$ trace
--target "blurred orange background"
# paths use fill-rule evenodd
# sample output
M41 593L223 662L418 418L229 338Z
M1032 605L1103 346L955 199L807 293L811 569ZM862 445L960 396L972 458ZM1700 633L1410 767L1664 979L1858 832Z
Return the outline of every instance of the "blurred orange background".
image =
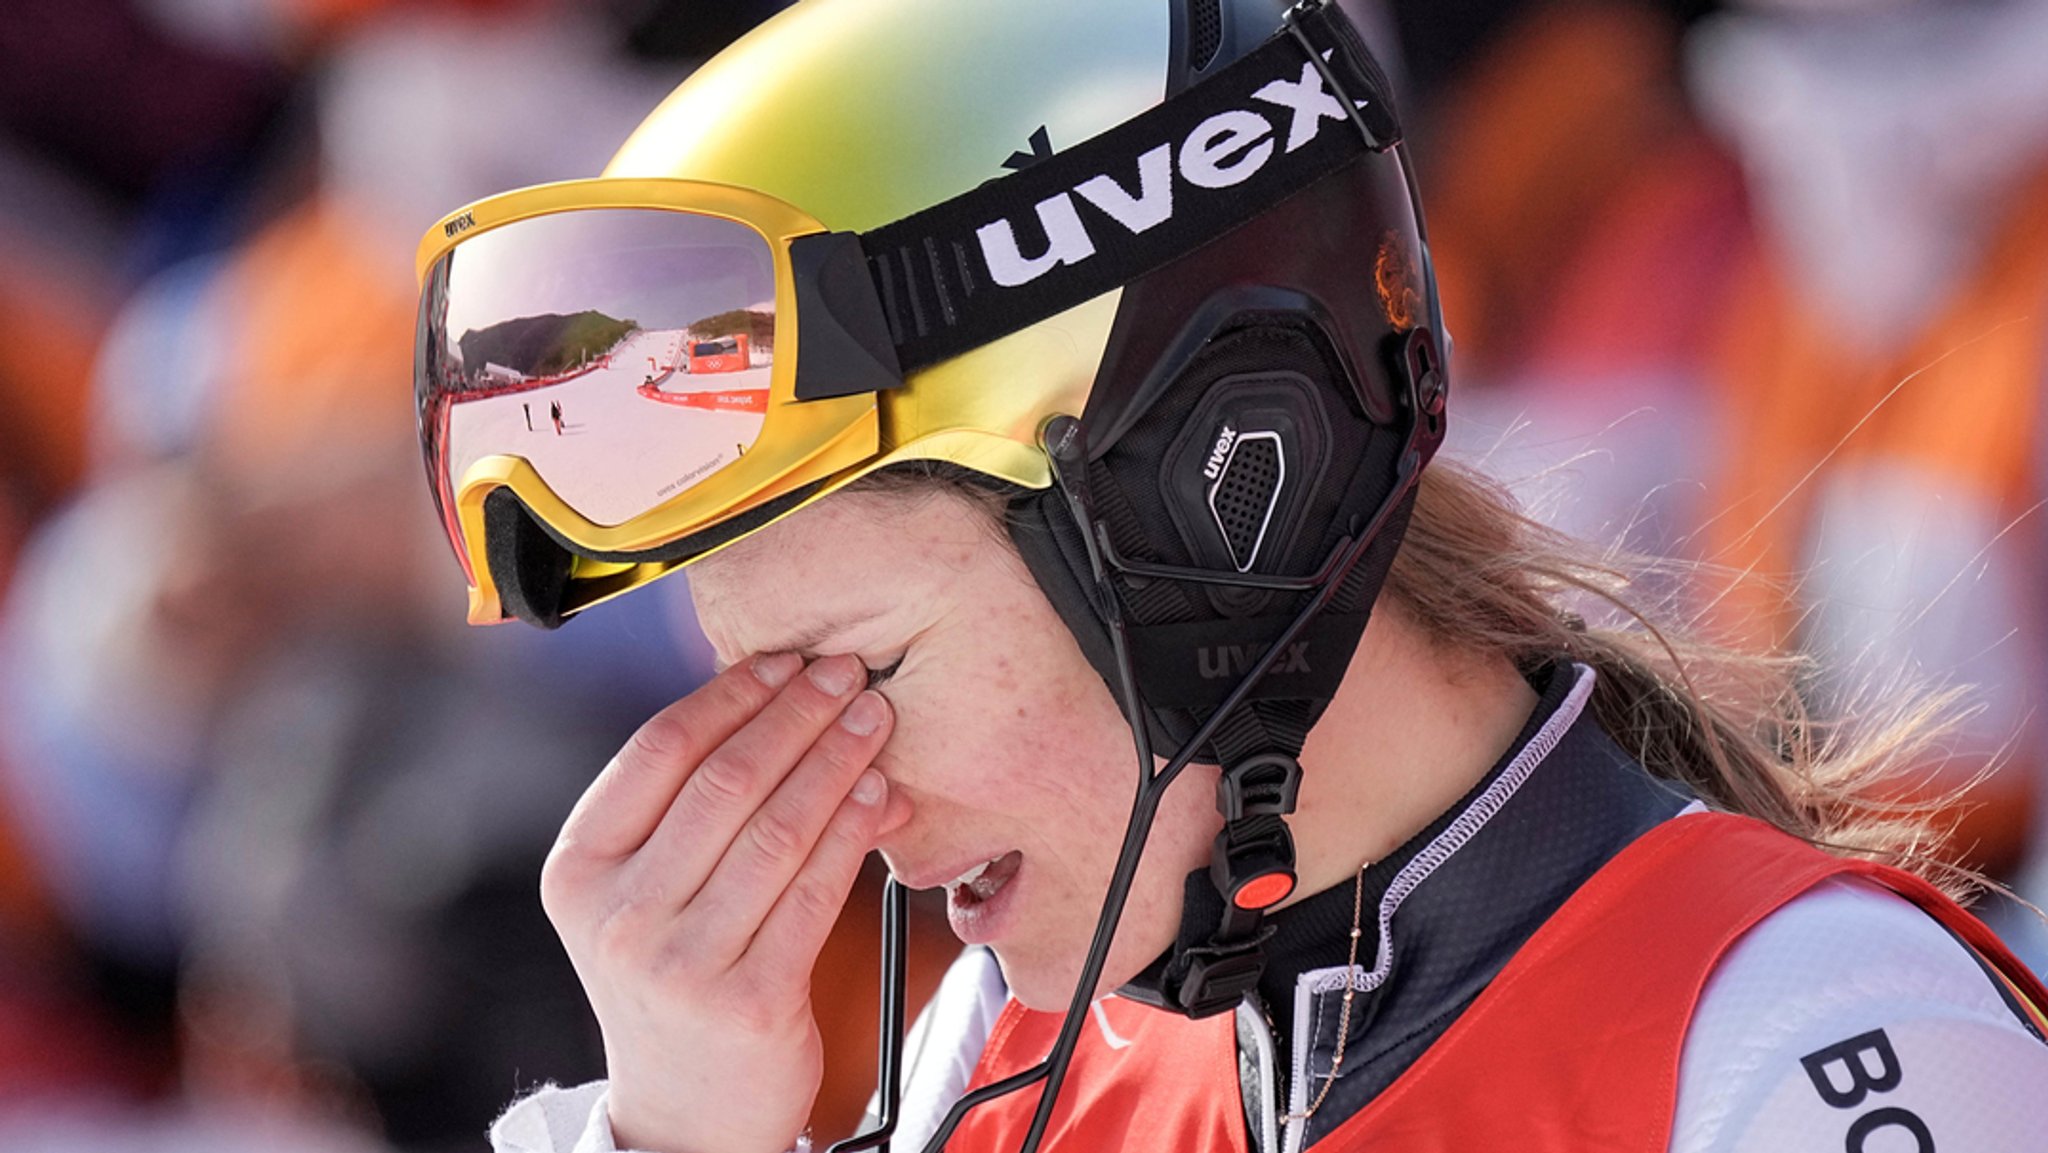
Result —
M0 22L0 975L0 1148L420 1151L480 1147L489 1120L523 1088L602 1076L595 1026L534 894L540 861L574 797L638 722L709 674L683 584L605 605L558 634L462 627L462 585L434 526L411 426L412 248L423 227L466 200L521 184L592 174L670 87L781 0L12 0ZM1943 758L1898 788L1930 797L1982 777L1953 817L1955 854L2040 901L2048 895L2041 687L2048 676L2048 447L2037 418L2048 383L2048 0L1360 0L1400 88L1456 348L1452 451L1507 477L1538 514L1599 542L1770 577L1776 584L1681 602L1683 616L1830 661L1808 703L1843 719L1894 677L1973 685L1974 710ZM821 1137L850 1130L872 1085L878 874L849 909L821 967L818 1003L833 1068L815 1122ZM941 919L920 905L911 983L916 1004L954 951ZM1987 910L2037 966L2048 965L2048 935L2014 903Z

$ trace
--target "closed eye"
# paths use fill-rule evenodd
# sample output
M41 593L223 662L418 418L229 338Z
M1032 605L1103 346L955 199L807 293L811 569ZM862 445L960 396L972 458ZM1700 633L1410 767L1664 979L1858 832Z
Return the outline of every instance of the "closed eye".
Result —
M889 680L897 671L903 662L903 658L899 657L884 668L868 667L866 677L866 687L871 690L878 688Z

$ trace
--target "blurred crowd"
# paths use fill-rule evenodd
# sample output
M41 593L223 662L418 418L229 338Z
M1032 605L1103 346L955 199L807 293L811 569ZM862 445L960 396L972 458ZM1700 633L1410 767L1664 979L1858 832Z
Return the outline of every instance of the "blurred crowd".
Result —
M592 174L670 86L781 0L10 0L0 18L0 1149L427 1151L479 1147L488 1120L520 1088L599 1075L596 1027L534 895L539 865L568 806L635 724L709 675L682 586L601 606L559 633L463 627L463 589L434 523L410 422L414 247L423 228L466 200L521 184ZM1452 451L1510 479L1540 516L1604 544L1765 579L1712 581L1680 609L1706 627L1824 656L1834 672L1805 687L1813 710L1851 725L1869 695L1901 681L1975 686L1943 758L1905 774L1893 800L1930 800L1975 784L1951 813L1957 859L2048 901L2048 733L2032 705L2048 680L2048 436L2036 425L2048 380L2048 0L1383 0L1371 14L1403 89L1460 371ZM819 1108L821 1133L849 1125L871 1078L874 893L866 888L828 953L827 1039L842 1060ZM2037 966L2048 965L2048 931L2009 898L1990 909ZM926 989L951 948L931 917L920 923L915 985Z

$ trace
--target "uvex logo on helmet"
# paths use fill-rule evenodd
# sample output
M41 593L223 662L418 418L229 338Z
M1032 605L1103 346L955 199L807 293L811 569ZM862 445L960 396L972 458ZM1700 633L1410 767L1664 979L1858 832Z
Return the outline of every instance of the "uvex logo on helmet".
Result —
M1252 644L1238 645L1222 644L1197 648L1197 673L1203 680L1245 674L1265 651L1265 646ZM1271 674L1312 673L1308 658L1309 641L1292 642L1275 660L1269 670Z
M1223 189L1253 177L1275 155L1274 123L1263 110L1232 109L1211 116L1197 124L1178 145L1163 142L1139 155L1136 194L1110 175L1096 175L1036 204L1036 213L1049 242L1045 252L1029 259L1021 254L1011 222L1004 218L977 228L977 238L993 281L1008 288L1026 284L1061 264L1076 264L1095 254L1095 244L1072 199L1078 194L1135 236L1172 219L1176 178L1199 189ZM1298 80L1275 79L1252 93L1253 99L1290 114L1284 151L1291 153L1316 139L1324 120L1343 122L1349 118L1340 101L1327 90L1314 63L1304 64Z
M1224 465L1228 459L1230 450L1236 440L1238 434L1230 425L1224 424L1208 456L1203 469L1203 476L1211 481L1219 479Z

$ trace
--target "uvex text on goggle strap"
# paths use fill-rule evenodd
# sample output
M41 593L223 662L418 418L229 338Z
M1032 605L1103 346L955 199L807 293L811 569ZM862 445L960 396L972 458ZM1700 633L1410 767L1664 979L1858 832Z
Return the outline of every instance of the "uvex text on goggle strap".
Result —
M650 580L913 448L919 428L882 428L876 399L913 372L1022 329L1170 263L1358 157L1399 142L1380 71L1335 7L1309 3L1290 16L1286 31L1202 82L1103 134L945 202L866 233L829 232L799 208L747 189L680 180L603 178L541 186L484 199L438 223L419 248L423 290L414 375L419 426L436 505L469 581L473 624L518 617L550 628L575 611ZM1043 488L1044 474L1000 478Z

